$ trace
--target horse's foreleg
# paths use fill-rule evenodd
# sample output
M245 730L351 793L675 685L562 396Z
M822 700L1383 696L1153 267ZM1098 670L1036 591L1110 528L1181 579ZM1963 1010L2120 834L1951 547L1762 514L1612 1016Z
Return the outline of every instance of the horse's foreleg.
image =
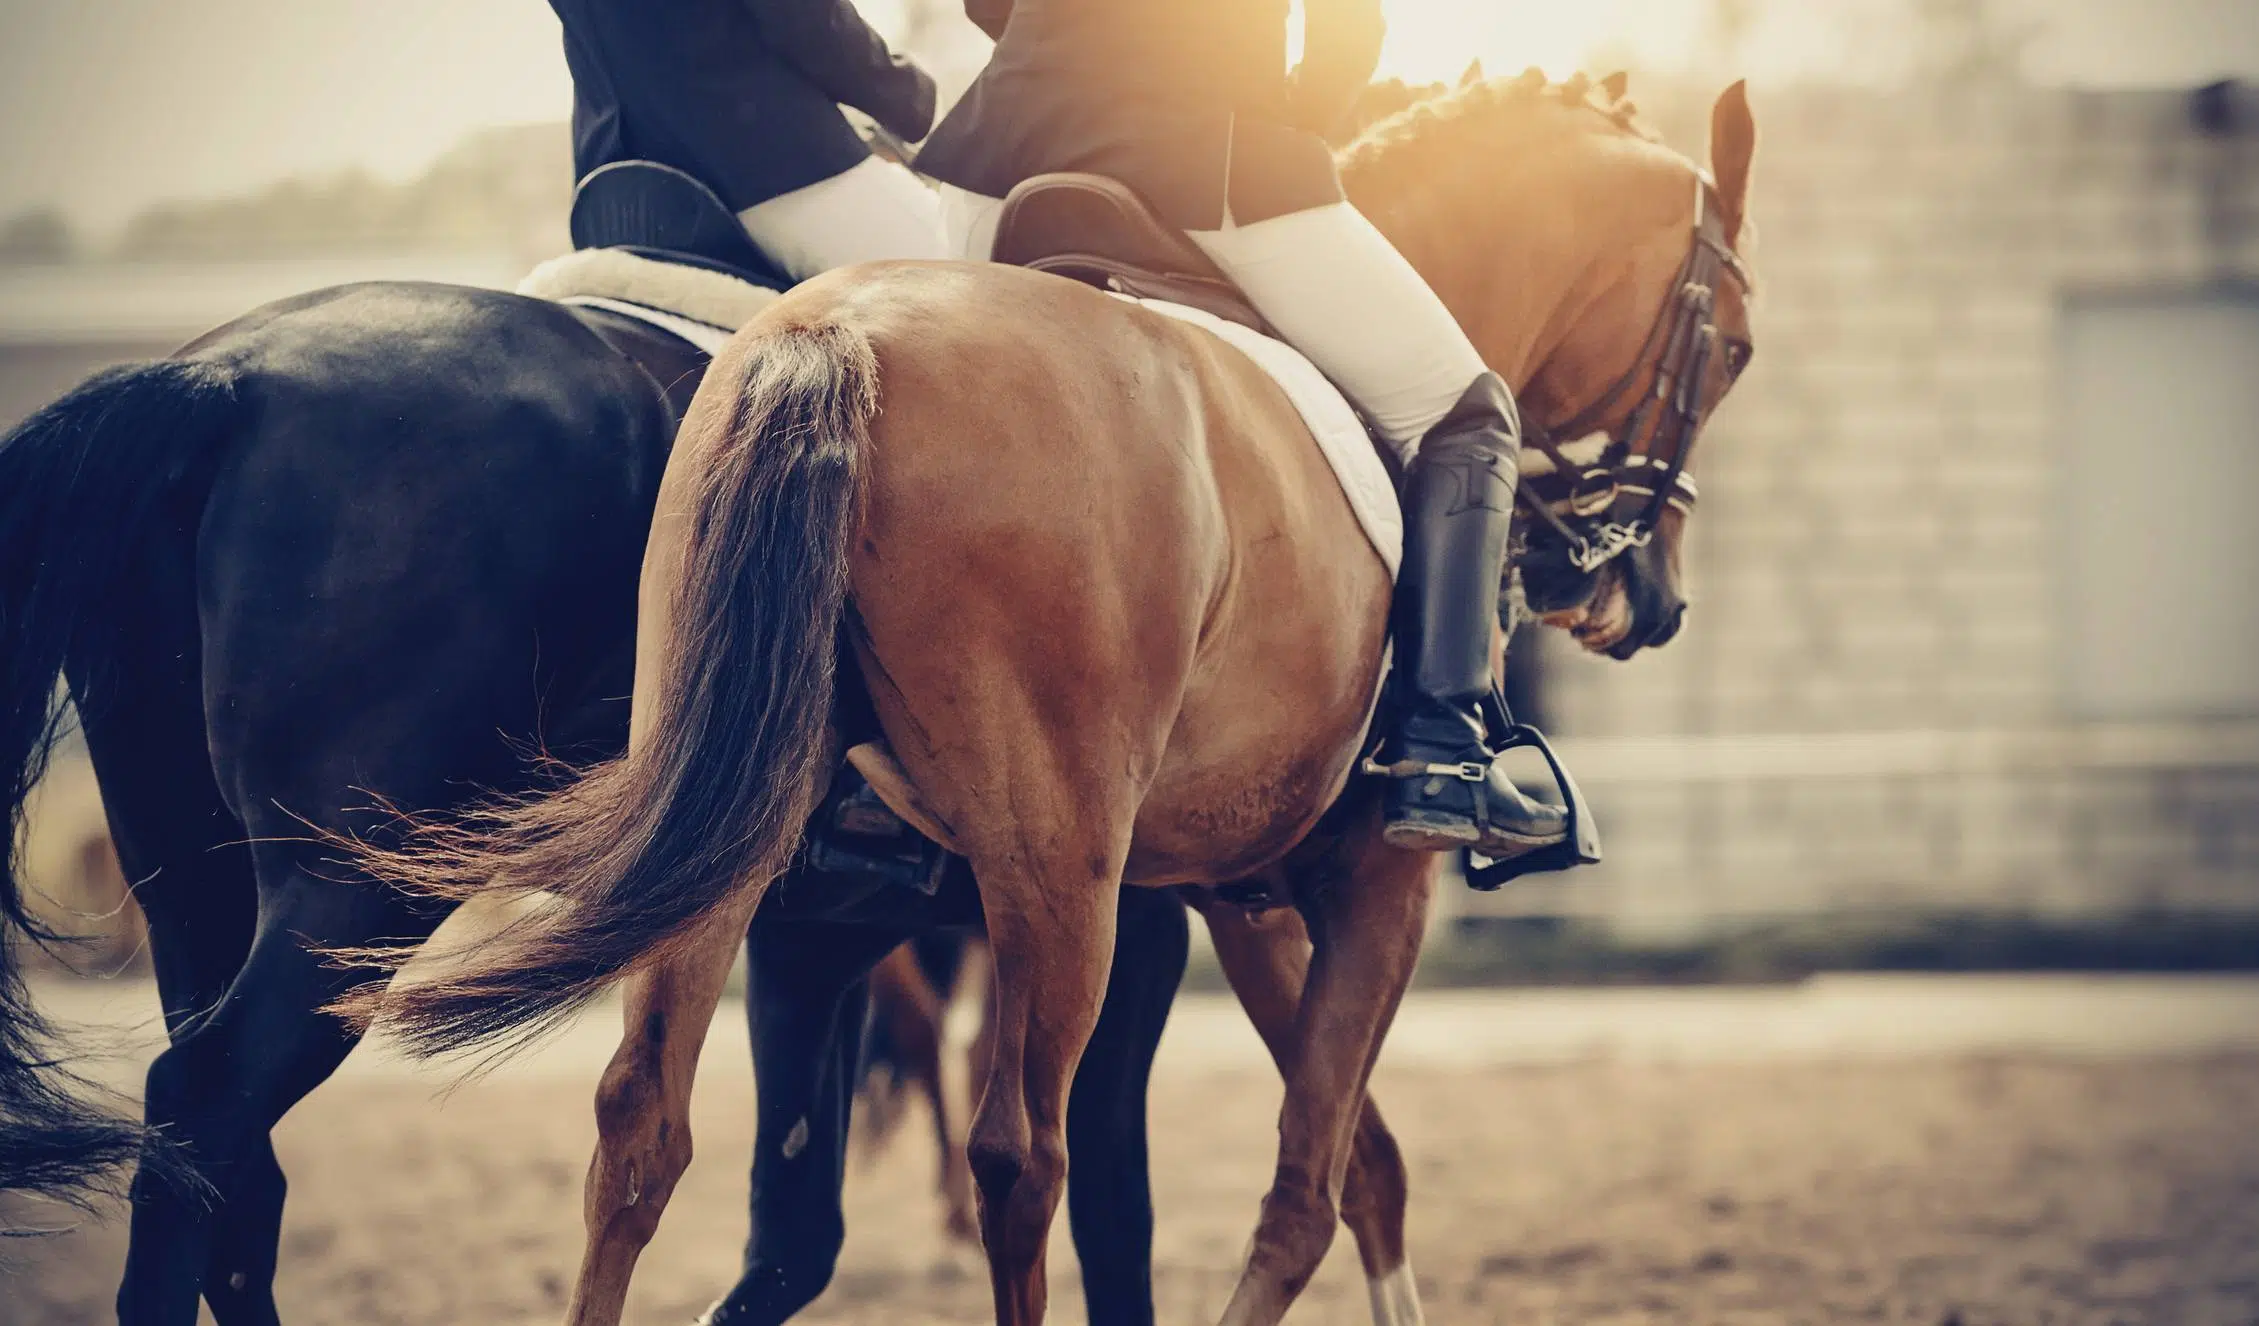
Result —
M1290 1077L1296 1019L1309 972L1311 949L1306 925L1299 913L1283 907L1257 916L1202 889L1192 895L1206 922L1224 975L1284 1076ZM1400 1150L1369 1093L1360 1111L1340 1195L1341 1218L1354 1236L1368 1283L1376 1326L1413 1326L1423 1320L1406 1257L1407 1176Z
M582 1263L567 1315L570 1326L617 1326L637 1258L654 1234L672 1190L691 1161L689 1103L698 1057L748 920L761 890L742 890L705 925L696 947L667 963L637 972L624 980L623 1040L600 1080L595 1102L599 1139L584 1188L586 1239Z
M1046 1240L1067 1179L1066 1104L1072 1077L1099 1016L1112 957L1119 881L1126 845L1087 843L1071 828L1050 834L1023 833L1012 851L976 858L995 971L995 1037L987 1084L970 1131L968 1155L980 1198L980 1214L999 1326L1031 1326L1045 1315ZM1027 852L1030 841L1057 844L1058 851Z
M1400 1147L1368 1094L1358 1119L1342 1196L1342 1218L1354 1235L1367 1280L1374 1326L1421 1326L1425 1319L1407 1254L1406 1223L1409 1180Z
M1291 1039L1281 1057L1287 1068L1277 1167L1245 1270L1223 1317L1226 1326L1273 1326L1314 1274L1332 1240L1369 1075L1417 960L1436 867L1432 854L1400 852L1380 843L1376 821L1343 845L1344 867L1330 886L1319 890L1306 909L1316 945ZM1418 1319L1408 1269L1401 1264L1372 1287L1376 1313L1387 1323Z

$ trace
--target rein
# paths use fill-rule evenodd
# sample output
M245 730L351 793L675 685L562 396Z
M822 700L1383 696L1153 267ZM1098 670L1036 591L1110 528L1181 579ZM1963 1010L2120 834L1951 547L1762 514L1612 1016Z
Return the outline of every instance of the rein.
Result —
M1667 507L1690 514L1699 494L1685 468L1701 418L1703 385L1720 337L1714 318L1719 281L1729 276L1748 292L1748 271L1727 242L1721 210L1714 203L1708 181L1698 173L1689 249L1672 284L1675 292L1659 312L1630 368L1591 404L1554 429L1528 424L1523 442L1550 458L1555 470L1520 484L1518 500L1565 539L1572 565L1588 575L1629 549L1646 546ZM1578 439L1604 430L1598 427L1650 372L1653 385L1593 463L1581 466L1564 455L1559 438ZM1632 450L1653 423L1653 435L1644 449ZM1566 519L1555 507L1569 508Z

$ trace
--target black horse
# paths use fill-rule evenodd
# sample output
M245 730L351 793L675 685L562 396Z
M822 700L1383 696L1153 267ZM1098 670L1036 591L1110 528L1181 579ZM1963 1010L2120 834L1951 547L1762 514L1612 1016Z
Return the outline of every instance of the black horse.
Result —
M342 1061L356 1035L321 1009L365 976L311 950L426 938L441 915L344 872L320 846L325 833L388 841L390 813L459 809L481 790L523 788L542 775L528 748L578 762L625 746L639 562L656 489L679 417L707 362L690 344L616 314L449 286L387 283L344 286L268 305L157 362L102 373L0 441L0 793L15 818L56 734L58 673L75 697L124 870L145 913L171 1043L151 1067L120 1321L191 1324L200 1292L223 1326L277 1321L272 1291L285 1186L268 1130ZM935 894L803 869L751 925L748 993L760 1103L751 1242L724 1320L781 1322L823 1290L843 1238L839 1193L864 971L908 935L979 922L970 879L949 875ZM1115 984L1073 1095L1071 1213L1093 1322L1152 1321L1144 1104L1148 1071L1185 957L1187 923L1178 900L1126 890ZM132 1133L59 1095L18 974L0 970L0 1185L68 1191L133 1146ZM25 922L11 856L0 852L0 905ZM788 1154L783 1139L804 1118L808 1141ZM161 1162L178 1157L201 1182L187 1182Z

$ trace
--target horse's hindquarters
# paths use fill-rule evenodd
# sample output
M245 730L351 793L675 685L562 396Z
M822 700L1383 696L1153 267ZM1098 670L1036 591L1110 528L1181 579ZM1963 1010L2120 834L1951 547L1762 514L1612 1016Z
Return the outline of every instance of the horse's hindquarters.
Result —
M1075 811L1130 817L1129 879L1142 883L1223 881L1276 857L1304 834L1347 776L1375 694L1390 589L1386 572L1294 406L1250 360L1207 333L1054 279L1005 269L905 268L827 289L828 316L850 318L869 336L881 362L870 497L853 572L856 641L894 754L928 810L977 853L983 818L1026 800L1033 781L1058 778L1079 800Z

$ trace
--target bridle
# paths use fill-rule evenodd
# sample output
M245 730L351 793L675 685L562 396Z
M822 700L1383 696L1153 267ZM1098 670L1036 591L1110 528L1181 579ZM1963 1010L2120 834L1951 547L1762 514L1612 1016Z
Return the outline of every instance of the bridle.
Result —
M1630 368L1599 397L1566 422L1550 428L1524 422L1523 445L1543 453L1554 465L1552 473L1527 476L1518 489L1519 501L1566 540L1571 564L1588 575L1627 550L1647 545L1667 507L1691 514L1699 492L1685 468L1701 419L1708 366L1721 341L1715 318L1718 283L1728 275L1749 293L1748 270L1727 242L1724 217L1707 178L1697 173L1690 247L1673 283L1675 293L1660 310ZM1579 465L1564 454L1560 438L1572 441L1603 432L1609 442L1595 461ZM1600 427L1651 374L1652 388L1615 431Z

